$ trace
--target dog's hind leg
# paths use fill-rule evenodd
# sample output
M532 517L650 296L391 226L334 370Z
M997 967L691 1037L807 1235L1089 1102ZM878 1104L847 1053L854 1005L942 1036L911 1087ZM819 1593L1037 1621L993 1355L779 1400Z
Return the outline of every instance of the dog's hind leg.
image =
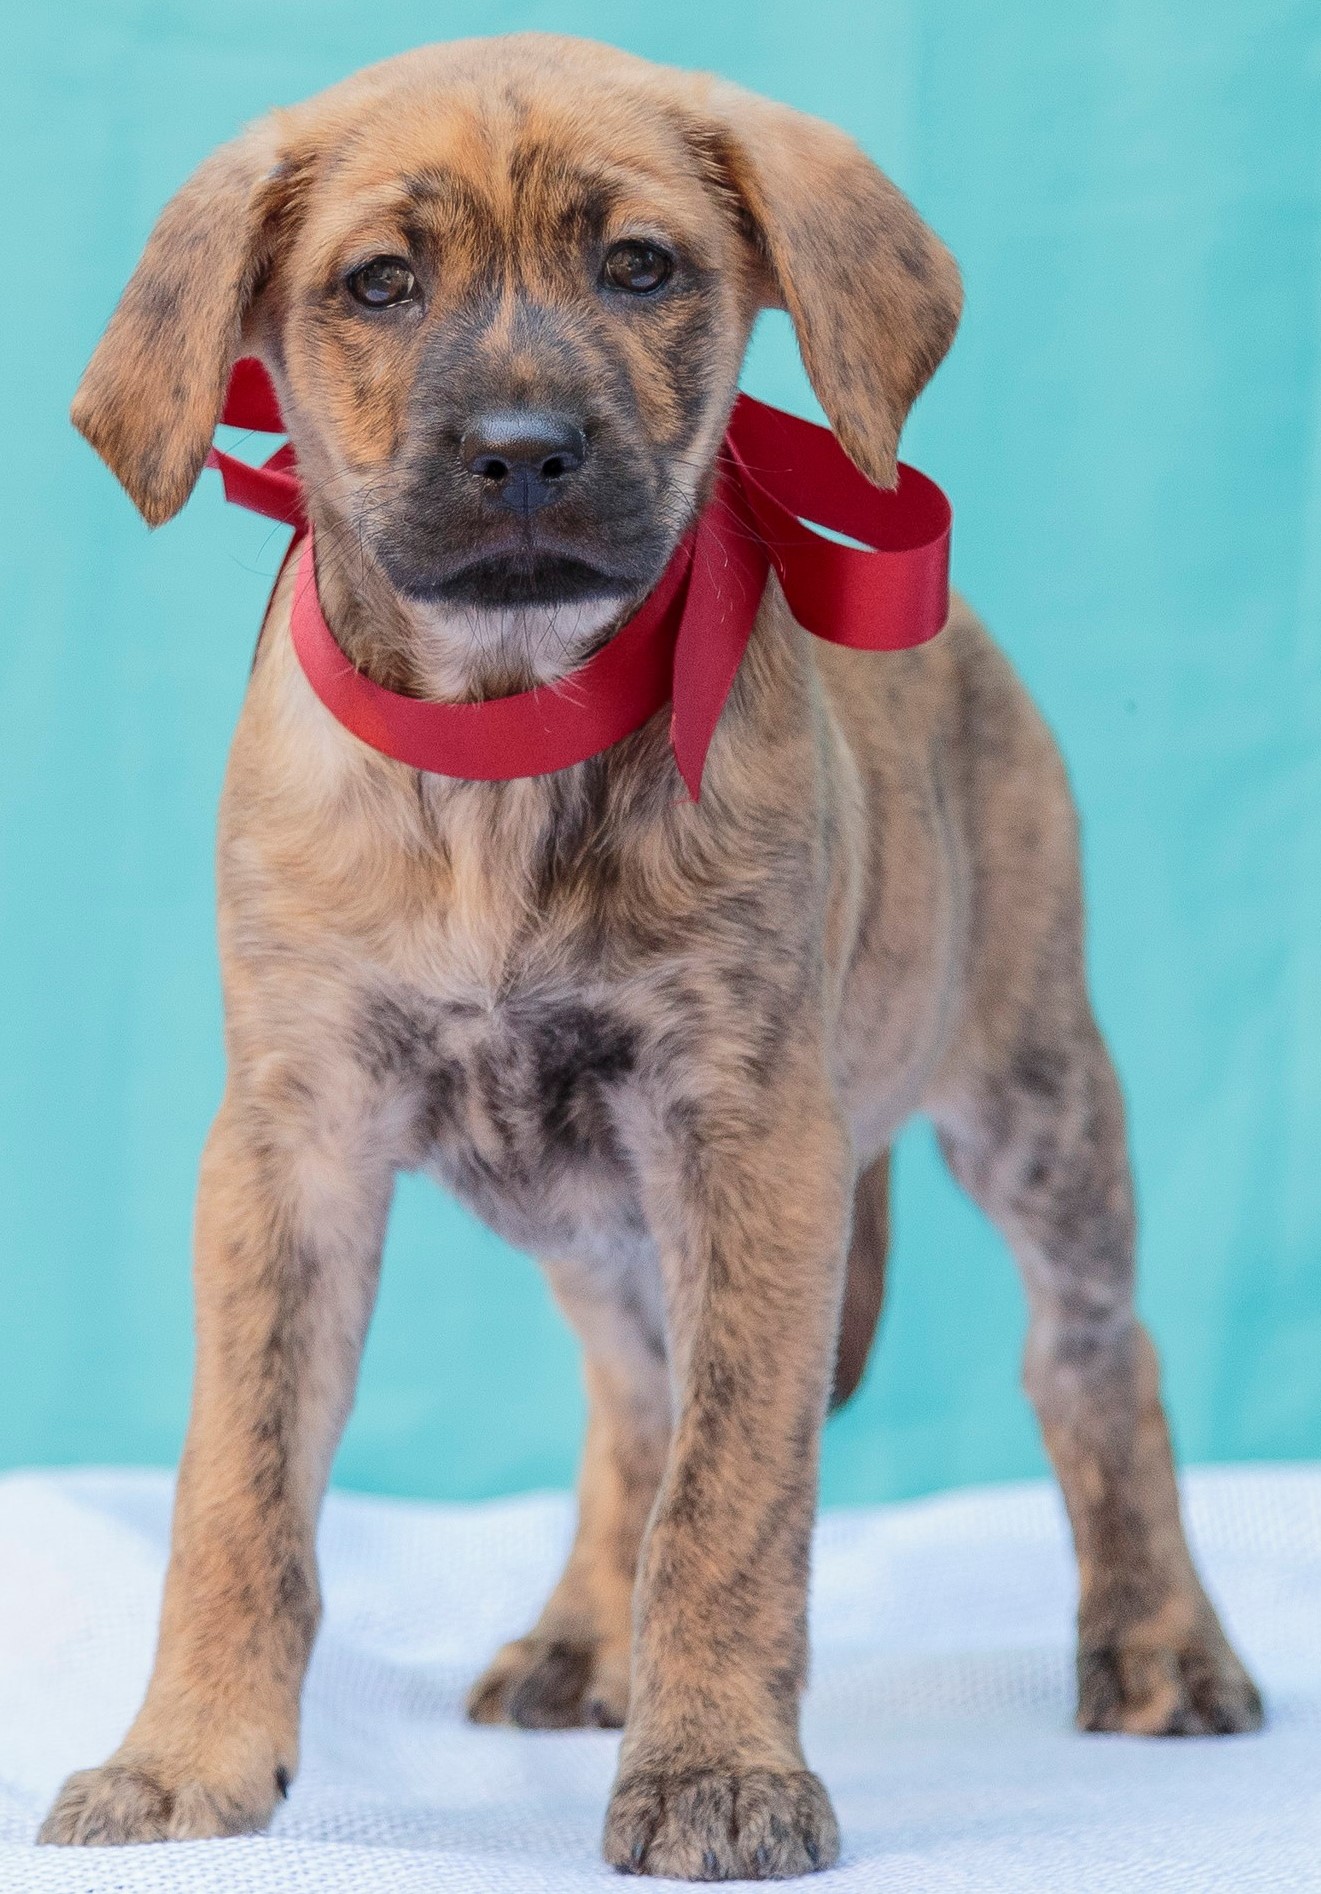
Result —
M567 1566L532 1632L502 1648L469 1693L468 1714L474 1721L549 1728L588 1725L622 1727L628 1708L633 1592L639 1549L664 1465L670 1430L670 1399L662 1320L648 1313L630 1280L566 1262L546 1265L555 1297L582 1339L589 1414L578 1492L578 1528Z
M877 1330L884 1294L890 1220L889 1212L890 1152L885 1149L860 1175L855 1186L852 1229L830 1404L832 1412L845 1404L856 1391L862 1379Z
M1196 1573L1186 1545L1154 1349L1134 1310L1134 1215L1121 1100L1116 1079L1083 990L1080 948L1069 925L1045 942L1029 1002L982 1039L953 1094L935 1112L944 1151L956 1176L1008 1237L1020 1265L1031 1310L1024 1379L1064 1493L1079 1562L1078 1722L1082 1728L1153 1734L1225 1733L1256 1728L1262 1719L1258 1693L1229 1645Z
M565 1570L532 1632L502 1647L468 1695L468 1716L478 1723L511 1723L527 1727L622 1726L627 1715L633 1590L641 1542L663 1469L670 1433L670 1393L661 1318L645 1311L626 1281L566 1262L545 1265L556 1298L581 1339L590 1412L578 1491L578 1529ZM837 1408L851 1397L862 1378L882 1307L888 1237L889 1151L883 1152L858 1178L831 1404Z

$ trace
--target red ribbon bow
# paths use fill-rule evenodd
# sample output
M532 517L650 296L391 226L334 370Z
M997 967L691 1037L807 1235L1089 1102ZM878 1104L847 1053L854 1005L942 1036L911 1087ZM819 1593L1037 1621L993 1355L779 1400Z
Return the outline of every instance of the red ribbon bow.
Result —
M301 666L320 701L353 735L380 752L417 769L469 780L509 780L563 769L600 753L638 729L669 701L671 745L684 783L696 801L711 739L741 661L772 565L797 623L833 644L874 651L910 648L935 637L947 618L951 506L938 485L903 463L895 490L878 489L853 465L828 430L739 394L720 450L715 494L638 611L590 660L560 680L511 696L460 705L418 700L384 689L349 663L324 618L317 593L313 544L292 446L287 442L260 467L213 448L207 463L220 469L227 499L295 528L294 546L306 539L295 582L290 634ZM269 433L284 433L277 395L262 364L246 357L234 367L221 419L228 425ZM823 538L802 523L806 518L862 544L854 547Z

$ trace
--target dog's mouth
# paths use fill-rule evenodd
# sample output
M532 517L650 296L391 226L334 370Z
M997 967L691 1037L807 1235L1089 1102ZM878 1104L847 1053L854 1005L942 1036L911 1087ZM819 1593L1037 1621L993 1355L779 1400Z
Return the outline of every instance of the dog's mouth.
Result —
M416 601L493 608L548 607L595 599L622 598L635 589L637 582L571 554L526 549L481 556L444 574L412 577L399 584L403 593Z

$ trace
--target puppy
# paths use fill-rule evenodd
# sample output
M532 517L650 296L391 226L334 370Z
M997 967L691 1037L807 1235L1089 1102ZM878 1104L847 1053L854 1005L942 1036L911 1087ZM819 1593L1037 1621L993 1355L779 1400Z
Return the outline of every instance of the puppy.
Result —
M202 1162L196 1235L197 1369L155 1670L143 1709L114 1757L66 1783L41 1833L61 1844L230 1835L262 1827L297 1768L299 1692L319 1616L314 1524L354 1384L396 1171L424 1167L544 1268L584 1347L590 1414L572 1556L536 1627L497 1655L470 1697L477 1722L624 1726L603 1848L617 1868L688 1878L791 1876L837 1859L836 1819L798 1741L808 1563L822 1417L858 1379L881 1297L889 1145L915 1111L933 1118L952 1171L1013 1244L1032 1311L1025 1378L1065 1495L1080 1564L1078 1721L1085 1729L1159 1733L1248 1730L1261 1707L1197 1579L1183 1535L1154 1352L1134 1313L1134 1218L1120 1094L1086 996L1075 815L1057 751L1009 667L963 604L930 647L879 657L815 643L796 626L772 577L694 804L683 796L661 717L596 759L544 777L486 785L421 774L363 747L322 709L290 649L290 573L271 600L226 777L218 851L229 1083ZM430 48L385 63L256 126L207 161L167 207L77 394L73 418L154 525L182 507L203 465L235 356L256 352L275 378L316 527L322 607L345 653L376 682L414 696L477 700L557 678L581 662L648 592L704 499L755 314L787 307L814 387L843 447L874 482L893 483L902 420L953 338L961 295L953 261L897 191L838 130L724 84L567 39L524 36ZM511 415L524 431L573 430L553 496L515 522L463 444Z

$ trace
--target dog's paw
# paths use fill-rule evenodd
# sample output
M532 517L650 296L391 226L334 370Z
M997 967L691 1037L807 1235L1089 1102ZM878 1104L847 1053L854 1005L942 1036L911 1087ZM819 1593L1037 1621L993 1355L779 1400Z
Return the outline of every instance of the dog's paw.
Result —
M789 1878L832 1866L839 1856L839 1831L829 1796L813 1773L752 1769L741 1771L700 1770L686 1773L630 1773L615 1786L606 1820L603 1852L608 1863L620 1871L700 1881Z
M281 1770L271 1783L269 1795L238 1794L190 1777L173 1778L166 1770L141 1763L112 1760L103 1766L79 1772L67 1778L36 1838L42 1844L98 1846L227 1837L253 1832L266 1826L278 1797L287 1791L287 1778Z
M1265 1717L1259 1691L1215 1623L1174 1646L1154 1646L1138 1641L1080 1648L1078 1660L1079 1693L1077 1723L1083 1730L1153 1735L1223 1735L1259 1730Z
M466 1713L473 1722L488 1724L506 1723L526 1728L622 1727L628 1710L629 1649L613 1649L595 1641L530 1636L505 1646L470 1690Z

